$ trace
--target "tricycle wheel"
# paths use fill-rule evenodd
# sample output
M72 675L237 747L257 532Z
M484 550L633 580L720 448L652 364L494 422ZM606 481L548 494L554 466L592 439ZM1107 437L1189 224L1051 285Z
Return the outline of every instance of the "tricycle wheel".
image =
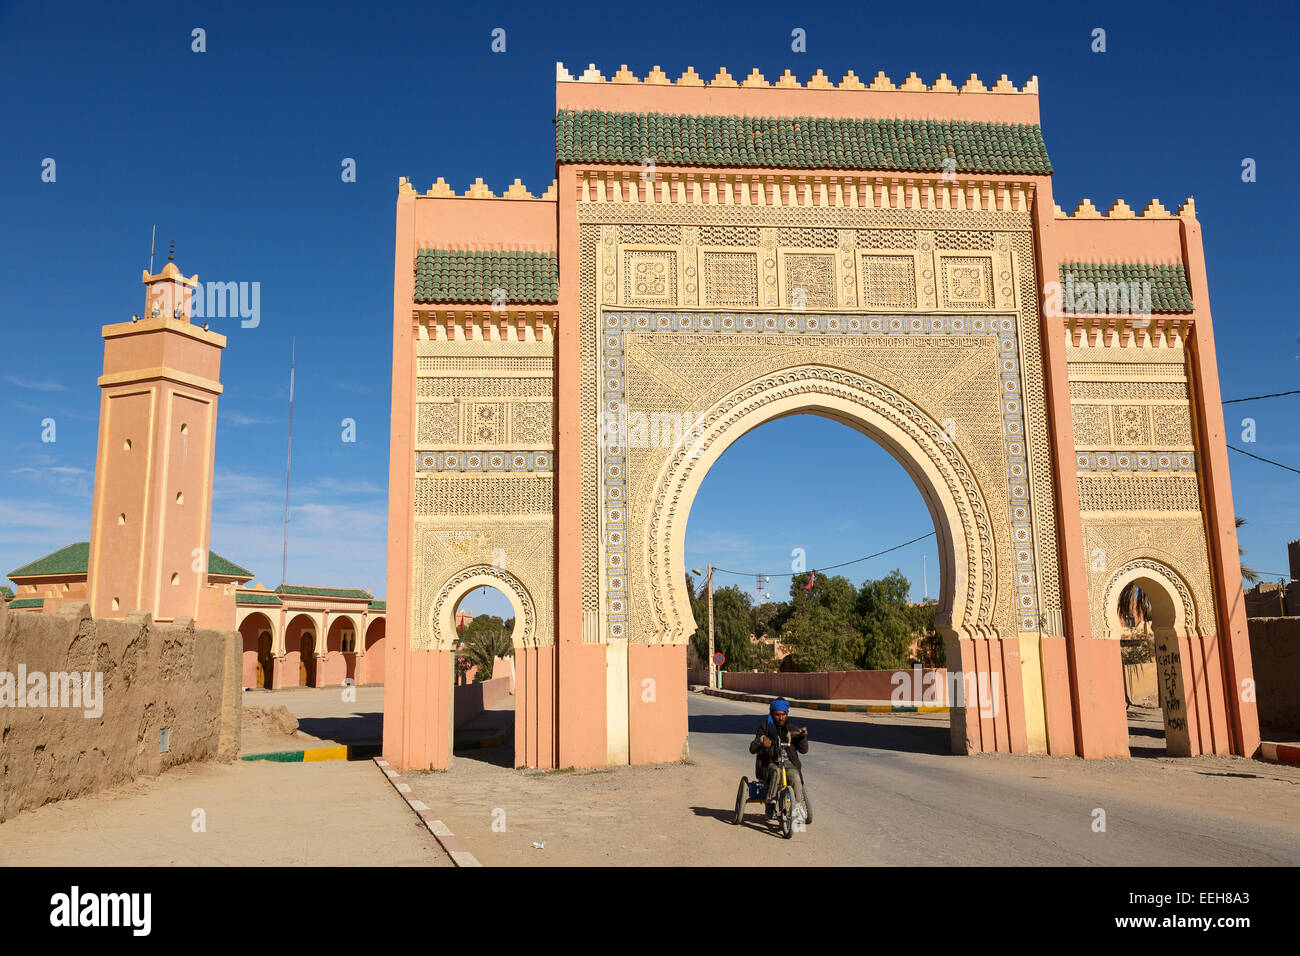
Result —
M806 780L802 780L802 789L804 812L804 820L806 824L810 824L813 819L808 789L806 784Z
M788 786L782 789L779 799L779 810L781 831L784 838L789 839L793 837L793 821L794 807L793 790Z
M732 822L736 825L740 825L743 820L744 808L748 798L748 781L746 777L742 777L740 783L736 799L735 812Z

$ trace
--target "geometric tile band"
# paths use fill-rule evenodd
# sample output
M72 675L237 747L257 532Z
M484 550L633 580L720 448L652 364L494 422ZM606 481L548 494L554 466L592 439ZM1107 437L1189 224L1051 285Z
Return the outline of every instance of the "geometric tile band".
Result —
M416 472L553 472L554 455L552 451L473 451L420 452L416 454Z

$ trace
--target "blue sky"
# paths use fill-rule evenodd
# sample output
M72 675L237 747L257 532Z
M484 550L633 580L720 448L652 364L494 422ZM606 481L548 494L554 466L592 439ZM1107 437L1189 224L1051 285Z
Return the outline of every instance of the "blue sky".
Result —
M498 191L518 177L538 192L553 179L553 64L667 71L796 74L922 76L1040 78L1042 118L1059 203L1161 200L1170 208L1194 194L1204 232L1224 398L1297 388L1300 322L1288 289L1297 249L1290 171L1297 145L1292 64L1297 15L1284 5L1034 4L993 14L985 7L745 4L746 16L703 15L698 3L641 7L521 5L203 4L131 5L0 4L0 277L4 361L0 363L0 571L88 535L103 324L140 312L151 225L158 224L159 264L174 238L179 266L205 280L261 283L260 325L212 320L229 339L223 363L212 546L271 585L279 582L289 350L296 337L297 375L289 578L292 582L366 587L383 596L394 211L397 177L410 176L421 190L439 176L463 191L478 175ZM688 525L688 561L757 570L788 569L790 548L805 547L812 565L836 563L929 531L928 513L901 468L868 440L834 423L801 417L763 426L731 448L707 478ZM1263 570L1286 571L1285 541L1300 536L1297 475L1233 455L1232 478L1249 561ZM1240 445L1241 417L1256 419L1255 453L1300 467L1299 396L1229 407L1229 435ZM900 566L918 585L927 542L853 570L858 579ZM790 51L792 29L807 30L807 53ZM1095 27L1106 29L1107 52L1090 52ZM506 53L489 50L495 27L506 29ZM1245 157L1257 160L1257 182L1240 180ZM356 443L341 441L343 418L356 420ZM206 53L190 50L195 27L206 30ZM40 180L45 157L56 160L56 182ZM57 422L56 442L40 441L46 417ZM356 160L356 183L339 177L345 158Z

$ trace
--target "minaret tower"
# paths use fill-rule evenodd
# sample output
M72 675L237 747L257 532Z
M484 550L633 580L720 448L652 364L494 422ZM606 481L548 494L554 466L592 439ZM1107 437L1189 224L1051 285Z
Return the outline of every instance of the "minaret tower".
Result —
M105 344L90 546L87 586L94 617L121 617L133 610L148 610L156 620L169 621L181 616L197 617L207 581L215 442L220 360L226 337L189 323L189 298L199 276L184 277L169 254L167 266L157 275L142 272L146 293L145 315L101 329Z

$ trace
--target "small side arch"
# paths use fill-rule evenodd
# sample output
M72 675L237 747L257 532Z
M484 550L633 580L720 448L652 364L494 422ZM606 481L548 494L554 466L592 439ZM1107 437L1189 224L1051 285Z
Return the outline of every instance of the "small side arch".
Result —
M456 607L464 596L477 587L492 587L504 594L514 610L516 624L512 634L512 642L515 648L537 646L537 615L533 598L525 586L515 577L502 569L488 565L477 565L463 569L448 580L439 591L432 605L428 624L433 638L433 646L438 649L454 650L457 642L457 633L454 619Z
M1143 557L1128 561L1117 570L1103 591L1103 618L1105 630L1104 638L1118 637L1122 630L1118 604L1119 597L1125 587L1132 582L1142 580L1155 583L1160 587L1143 589L1152 604L1152 618L1162 626L1172 627L1178 637L1195 637L1198 633L1198 613L1192 592L1184 579L1168 565L1152 558Z

